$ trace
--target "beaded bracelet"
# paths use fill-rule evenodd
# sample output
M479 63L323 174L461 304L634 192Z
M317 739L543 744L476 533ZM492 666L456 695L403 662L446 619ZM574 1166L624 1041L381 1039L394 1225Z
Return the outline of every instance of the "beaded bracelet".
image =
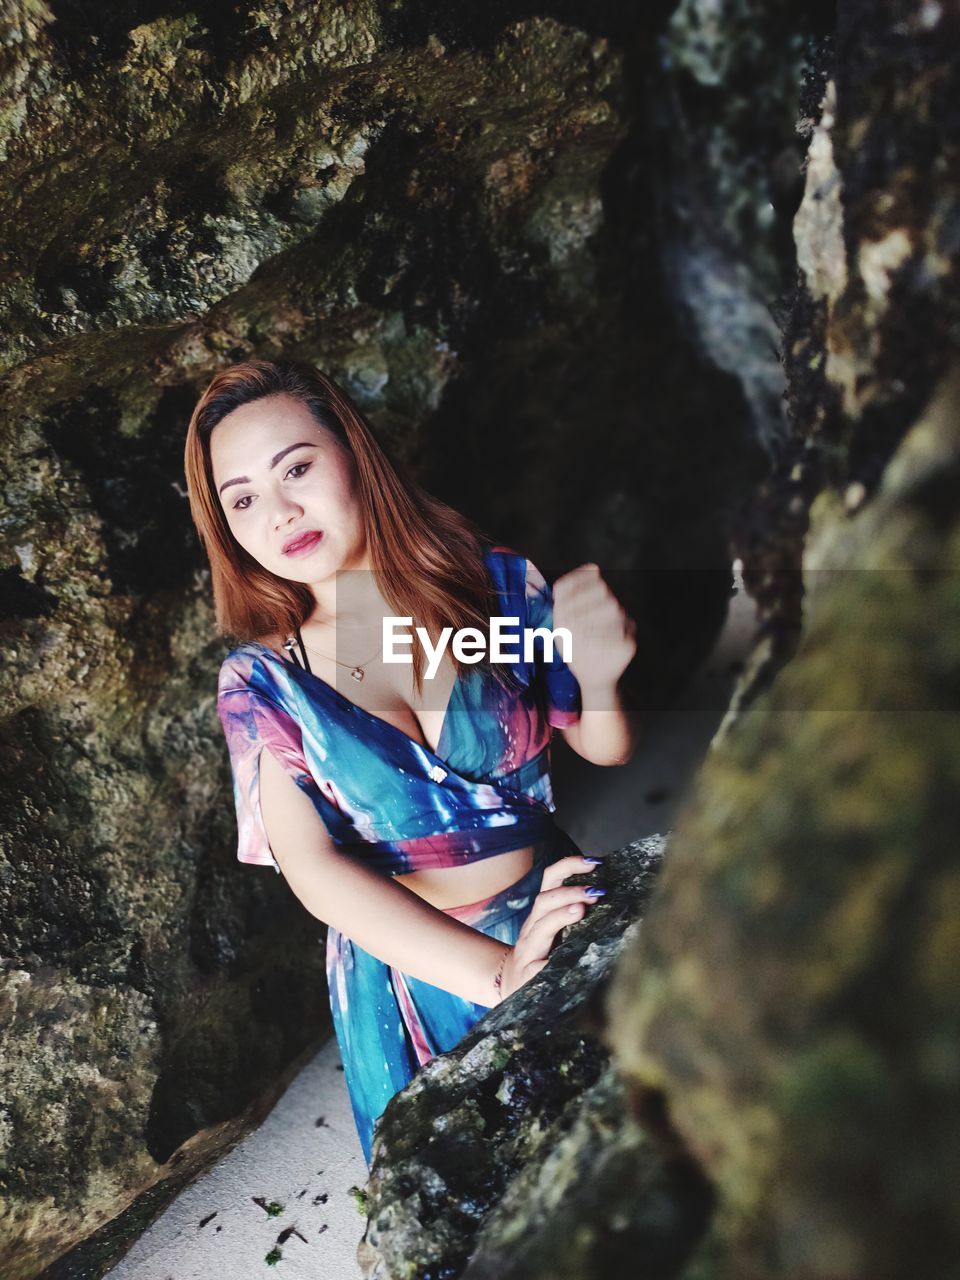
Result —
M503 1000L502 985L503 971L506 959L512 948L507 947L503 952L494 980L494 988L500 1000Z

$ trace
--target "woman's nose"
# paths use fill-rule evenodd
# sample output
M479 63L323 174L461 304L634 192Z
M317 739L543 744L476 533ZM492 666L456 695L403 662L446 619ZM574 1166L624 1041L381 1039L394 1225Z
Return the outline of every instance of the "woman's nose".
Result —
M303 508L288 495L281 493L275 498L274 513L275 527L279 528L283 523L288 523L302 514Z

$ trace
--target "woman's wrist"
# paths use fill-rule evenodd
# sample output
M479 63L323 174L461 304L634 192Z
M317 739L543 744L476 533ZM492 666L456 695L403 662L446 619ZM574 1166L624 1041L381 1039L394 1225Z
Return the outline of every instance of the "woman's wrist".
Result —
M500 1003L504 997L502 989L503 974L507 958L511 953L513 948L507 944L503 949L493 980L493 986L495 995L494 1004Z

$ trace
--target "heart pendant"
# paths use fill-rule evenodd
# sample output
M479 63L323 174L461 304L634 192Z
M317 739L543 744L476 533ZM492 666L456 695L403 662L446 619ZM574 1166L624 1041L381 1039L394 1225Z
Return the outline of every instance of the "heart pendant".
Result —
M351 676L356 680L361 682L364 677L364 673L362 669L358 666L351 671Z

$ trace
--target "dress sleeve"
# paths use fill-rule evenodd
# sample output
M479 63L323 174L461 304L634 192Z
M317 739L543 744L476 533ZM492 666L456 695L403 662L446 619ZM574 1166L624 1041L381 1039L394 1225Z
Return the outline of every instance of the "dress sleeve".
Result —
M304 756L301 731L294 717L267 693L250 687L237 666L227 659L221 669L218 687L217 709L226 739L231 764L238 833L237 857L241 862L274 867L279 873L280 867L273 855L262 817L260 802L260 760L262 749L268 749L297 784L313 798L320 791Z
M546 660L544 641L537 639L535 647L538 677L543 686L546 715L549 725L564 729L580 720L582 707L579 682L562 659L560 644L555 644L552 659ZM553 630L553 596L551 588L541 573L531 561L525 560L526 587L526 626L530 628L544 627Z

